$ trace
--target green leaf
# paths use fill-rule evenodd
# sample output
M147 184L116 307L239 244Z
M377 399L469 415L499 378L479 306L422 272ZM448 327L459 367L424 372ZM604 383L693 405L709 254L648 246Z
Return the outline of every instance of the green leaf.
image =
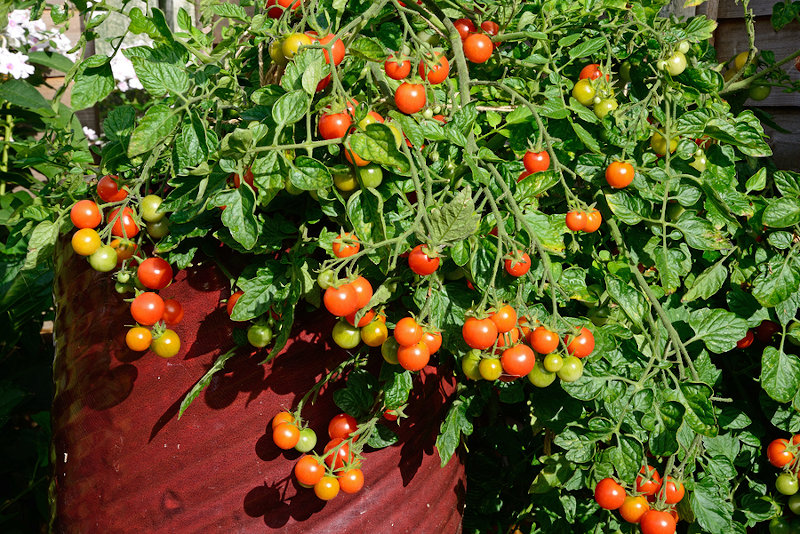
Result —
M589 150L597 153L601 153L602 151L599 145L593 136L582 126L574 121L570 121L572 128L578 137Z
M796 356L787 354L771 346L766 346L763 351L761 363L762 367L760 380L762 388L775 401L783 403L790 402L800 388L800 361Z
M398 369L397 366L386 366L390 375L383 385L385 407L389 409L395 409L407 403L409 394L413 387L413 382L411 372L403 369Z
M128 148L128 156L133 157L140 155L152 149L160 142L167 138L178 125L180 122L180 115L166 104L156 104L147 111L134 131L131 136Z
M462 436L468 436L472 434L473 430L469 409L474 397L469 397L460 396L452 404L444 420L441 425L439 435L436 440L436 447L439 453L441 460L441 466L444 467L449 461L457 448L461 442Z
M243 186L230 192L225 200L226 209L222 211L221 221L228 229L235 240L248 250L252 249L258 240L259 228L254 214L255 202L255 196L253 190L244 183Z
M643 464L643 449L642 444L632 437L620 435L618 446L611 449L610 455L614 462L614 466L621 480L633 480Z
M717 481L712 477L706 477L694 484L694 490L689 493L691 508L695 515L697 523L706 531L713 534L728 534L734 532L732 521L734 510L733 504L728 497L728 491Z
M185 68L171 63L156 61L151 57L140 57L136 56L130 58L139 79L145 89L152 95L156 97L161 97L169 93L174 94L184 94L190 89L190 80Z
M608 41L605 37L596 37L591 39L585 40L578 45L569 49L569 54L572 59L590 57L604 48Z
M370 435L366 443L370 448L377 449L388 447L398 442L400 437L392 430L383 425L379 424L374 427L374 431Z
M178 415L179 420L185 411L196 398L210 383L214 375L223 369L227 360L234 356L235 351L231 350L218 356L213 365L193 387L185 396L181 403Z
M332 186L332 178L330 172L324 164L313 158L303 155L296 158L290 165L289 177L292 184L296 187L303 190L316 190Z
M391 129L383 124L369 124L365 132L359 132L353 135L349 139L350 146L355 153L366 160L377 164L396 168L401 172L406 172L410 169L408 159L397 149L395 137Z
M378 62L383 63L388 57L383 46L375 39L367 37L360 37L348 46L348 51L349 53L368 61L373 62Z
M684 415L684 420L689 426L693 430L697 433L706 436L713 437L717 435L718 431L714 414L714 408L710 398L714 392L707 384L692 382L681 382L679 385L679 392L681 404L686 408Z
M276 123L280 125L289 125L293 124L304 117L310 103L308 95L303 91L294 91L285 94L279 98L274 104L272 110L272 116Z
M643 319L649 310L646 298L634 288L620 278L614 275L606 276L606 287L610 297L620 306L625 313L639 328L643 328Z
M561 254L565 251L564 236L566 229L563 215L560 216L556 215L548 216L536 210L529 210L524 213L525 220L545 250L557 254Z
M714 227L708 220L699 217L691 211L685 211L675 223L678 228L683 234L687 244L693 248L701 250L716 250L730 248L731 244L722 232Z
M81 69L76 76L71 92L71 105L74 110L81 110L92 106L109 95L115 86L112 70L107 56L97 55L91 57L83 62Z
M777 255L764 265L763 271L753 280L753 287L752 294L763 307L773 307L785 300L800 289L800 269L795 258L790 256L785 258Z
M302 49L288 64L280 81L280 85L288 92L303 90L308 94L312 96L316 94L316 89L318 82L327 75L329 66L325 63L323 51L320 49Z
M23 80L11 79L0 85L0 100L4 100L16 106L33 110L46 109L50 110L50 104L35 87Z
M35 51L33 52L28 52L29 62L41 65L56 71L63 73L67 73L74 65L73 61L66 57L58 53L52 52L47 52Z
M235 321L247 321L267 313L274 302L285 295L284 286L278 283L278 279L284 272L280 266L274 262L269 262L265 265L257 269L250 279L243 276L238 279L236 285L243 291L243 295L239 298L233 310L231 319Z
M26 270L35 268L38 265L49 260L59 234L58 225L51 221L45 220L38 223L32 232L28 242L27 254L23 268Z
M110 141L122 141L127 139L133 131L135 126L135 118L136 114L135 109L131 106L126 105L112 109L106 118L103 123L103 132Z
M722 287L728 276L728 272L724 264L720 262L708 268L696 278L692 285L682 298L682 302L690 302L698 298L706 300L719 291Z
M727 310L703 308L690 313L689 324L695 332L695 338L703 340L709 351L719 354L733 350L736 346L737 341L744 337L748 328L747 322Z
M568 480L574 476L576 467L573 463L566 459L562 453L557 453L542 458L541 461L543 465L541 470L534 479L529 490L529 494L546 494L552 491L552 489L562 487Z
M458 192L453 198L442 207L434 207L430 209L430 236L434 244L450 244L465 240L476 232L480 218L476 211L470 188L468 187Z
M763 190L766 186L766 181L767 175L766 168L762 167L752 176L747 180L746 185L746 189L747 193L754 191L759 191Z
M800 173L789 171L776 171L773 176L773 179L775 184L782 195L788 197L800 197Z
M360 419L368 414L374 401L375 378L369 373L363 370L353 371L348 377L347 386L343 389L337 390L334 394L334 401L340 409L358 419Z
M251 17L247 13L244 8L237 4L227 3L223 3L221 4L212 4L209 6L211 11L219 16L239 20L245 22L249 21Z
M347 206L347 213L356 234L362 240L374 242L379 242L387 238L386 234L385 217L383 209L383 200L380 194L372 188L358 190L348 199Z
M778 198L776 199L767 199L767 205L763 213L763 221L766 226L777 228L783 228L795 225L800 221L800 198Z
M129 31L134 34L146 34L155 39L159 37L159 33L155 24L143 14L142 10L138 7L134 7L129 11L128 16L131 21L129 27Z
M634 195L621 190L613 193L605 193L605 199L610 209L619 220L629 225L635 225L642 221L642 216L648 216L650 211L649 206L639 195Z

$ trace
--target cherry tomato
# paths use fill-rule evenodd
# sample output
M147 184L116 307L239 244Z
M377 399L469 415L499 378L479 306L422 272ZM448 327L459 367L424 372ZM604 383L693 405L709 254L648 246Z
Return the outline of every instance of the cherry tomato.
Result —
M165 218L158 222L150 223L146 223L146 231L149 236L154 239L160 239L168 234L169 234L169 221Z
M479 367L481 360L481 355L480 351L473 349L467 353L467 355L462 358L461 365L462 370L467 378L471 380L481 380L482 378Z
M737 341L737 348L742 349L749 347L754 342L755 336L752 329L748 329L745 335L745 337Z
M370 163L369 165L361 167L357 167L356 172L362 186L369 188L377 188L382 183L383 171L381 167Z
M333 476L323 476L314 486L315 495L320 499L324 501L328 501L334 498L338 495L340 488L340 484L337 478Z
M331 286L325 292L323 299L324 304L327 310L334 315L340 317L344 317L358 310L357 297L354 288L348 283L338 287Z
M400 346L397 351L397 355L398 363L405 369L411 371L418 371L424 368L428 363L430 359L430 352L428 346L423 340L413 345L407 346Z
M119 237L124 237L129 239L136 236L139 232L139 228L134 219L134 213L129 207L123 207L120 214L120 208L116 208L109 213L107 220L110 224L113 220L112 232L111 230L112 235Z
M360 335L362 340L367 346L376 347L383 345L388 338L388 330L384 322L379 320L375 320L363 327L361 327Z
M569 356L563 359L563 365L560 370L556 374L563 382L573 382L579 380L583 373L583 365L582 360L574 356Z
M761 343L766 344L770 342L775 334L780 331L780 326L773 321L769 320L763 320L760 324L756 329L755 335Z
M527 375L533 370L536 360L533 350L526 345L522 344L504 350L501 359L502 368L507 374L518 377Z
M413 272L421 276L429 275L435 272L438 268L440 264L440 258L431 254L432 249L427 246L417 245L411 252L408 258L409 266Z
M355 255L360 249L360 243L355 234L346 232L339 235L333 242L332 248L334 255L338 258L343 258Z
M496 354L501 354L504 350L517 344L520 337L520 329L515 327L508 331L503 333L499 333L498 337L497 344L495 351Z
M397 420L399 416L396 410L386 409L383 413L383 417L388 421L392 422Z
M358 311L352 313L345 317L348 323L352 326L356 326L360 328L364 327L371 323L375 317L375 313L374 310L368 310L361 318L356 325L356 316Z
M789 441L786 439L780 438L772 441L767 448L767 457L769 462L776 467L781 468L793 462L794 458L794 454L788 449L789 445Z
M656 510L651 510L645 512L640 519L640 527L642 534L674 534L676 530L676 520L669 512Z
M565 220L566 225L570 231L577 232L585 229L587 216L585 212L581 211L571 211L567 213Z
M121 182L118 176L114 175L107 175L99 180L96 188L98 196L103 202L118 202L124 200L128 194L127 190L119 188Z
M650 142L650 146L657 155L664 156L667 150L667 142L663 131L656 131L651 135ZM678 140L675 136L670 138L669 149L670 153L674 153L677 148Z
M602 75L599 64L588 64L580 71L579 78L581 80L585 79L594 80L601 77Z
M110 246L116 250L119 263L123 261L131 258L137 249L137 245L130 241L116 238L111 241Z
M281 39L273 39L270 43L268 48L269 54L275 64L280 65L287 65L287 58L283 54L282 47L282 43Z
M559 344L559 339L557 335L543 326L539 326L530 333L529 342L534 351L540 354L548 354L556 350Z
M158 337L153 339L149 348L157 355L164 358L170 358L176 355L180 350L180 340L177 333L170 329L165 329L163 333Z
M496 22L492 21L483 21L480 26L483 31L487 34L493 36L498 35L499 31L499 26Z
M362 276L360 276L349 284L354 290L356 297L356 305L358 310L367 306L373 295L373 289L369 281Z
M334 65L337 66L342 62L345 56L346 52L345 46L342 40L338 38L335 34L330 34L318 40L320 44L325 45L334 40L334 42L331 48ZM330 58L328 50L324 48L323 52L325 57L326 63L330 64Z
M614 161L606 168L605 175L607 182L612 188L619 189L627 187L633 180L635 172L633 167L630 163L617 161Z
M594 112L597 117L602 120L604 118L610 113L618 108L618 102L613 98L605 98L594 104L593 109Z
M685 488L683 483L677 483L672 477L668 476L665 479L665 500L666 504L676 504L682 500L685 494Z
M232 316L235 306L240 297L244 294L243 291L237 291L230 296L226 304L226 309L229 316Z
M440 332L436 332L426 331L423 336L422 340L427 346L429 350L429 354L432 355L436 353L441 347L442 343L442 335Z
M162 319L166 323L172 325L179 324L182 320L184 315L184 311L181 304L176 299L168 299L164 301L164 311Z
M164 309L164 303L162 298L154 292L143 292L133 299L131 306L131 315L136 322L143 325L152 325L159 321L163 315Z
M332 330L332 336L335 343L340 347L344 349L353 349L360 343L361 337L359 328L352 326L345 319L340 319L334 326Z
M361 470L362 469L354 468L346 471L339 477L339 481L341 489L344 492L350 494L356 493L362 489L364 484L364 476Z
M781 517L775 517L770 521L769 526L769 534L792 534L794 530L788 521L787 521Z
M102 215L100 210L96 203L90 200L80 200L73 205L70 212L70 218L75 227L80 229L89 228L96 228L102 221Z
M535 387L542 388L546 387L553 383L557 377L556 373L547 371L543 366L541 361L537 361L534 367L528 375L528 379Z
M281 411L276 414L273 418L271 422L271 428L274 429L281 423L294 423L295 419L294 415L287 411Z
M147 350L150 346L152 339L152 333L146 328L137 326L137 327L130 328L126 334L126 344L131 350L139 352Z
M481 319L474 317L467 317L462 328L462 335L468 346L474 349L484 350L492 347L497 339L498 334L497 327L493 321L489 318Z
M422 341L424 333L422 328L413 317L404 317L397 322L393 334L395 339L400 346L412 346Z
M427 77L428 82L434 85L442 83L448 77L450 70L449 62L444 54L440 54L432 67L428 68L425 60L420 61L418 70L420 76L424 79Z
M558 372L562 368L564 364L564 360L562 356L556 353L553 353L546 355L542 362L545 369L550 372L554 373Z
M800 515L800 495L795 494L789 498L787 503L789 508L792 513L796 515Z
M116 252L110 245L101 245L95 252L88 256L88 260L91 267L98 272L110 272L117 266L118 260Z
M498 333L503 333L508 332L514 328L515 328L517 321L517 314L513 307L507 304L499 307L490 317L490 318L497 328Z
M294 33L285 37L282 42L282 51L285 57L290 60L297 54L301 47L306 46L310 46L312 43L312 38L306 34L300 33Z
M98 233L93 228L81 228L75 232L71 240L71 244L74 252L82 256L89 256L96 252L101 247L102 243Z
M166 213L157 211L163 202L160 196L150 194L144 197L140 202L140 211L143 220L147 222L160 222L166 215Z
M252 324L247 331L247 339L251 346L258 348L266 347L271 341L273 337L273 331L268 325L262 324Z
M593 104L596 93L591 81L587 79L582 79L576 83L572 91L572 96L584 106L588 106Z
M635 485L636 491L647 496L654 496L660 489L662 484L662 480L657 470L650 466L644 465L640 470L640 474L636 476Z
M386 362L392 365L398 365L397 352L400 346L394 337L389 337L381 346L381 354Z
M577 336L574 335L565 337L565 343L567 346L567 352L579 358L583 358L591 354L595 346L595 341L592 333L587 327L582 327Z
M623 487L611 478L604 478L596 485L594 492L595 500L602 509L615 510L621 507L624 502L626 497L626 493Z
M334 184L339 190L346 193L355 190L358 186L355 173L351 170L335 173L333 176ZM365 162L364 165L370 164L369 162ZM357 158L359 157L352 154Z
M395 90L395 104L400 111L407 114L413 114L418 112L425 107L427 100L424 85L404 82Z
M387 76L392 79L397 80L401 80L405 78L410 74L412 67L410 60L407 59L399 60L396 55L390 55L383 65Z
M142 285L147 288L156 290L160 290L168 286L172 280L173 276L173 271L168 262L158 257L151 257L141 262L138 267L137 272L137 276Z
M493 381L498 379L502 375L503 369L500 359L495 358L483 358L479 364L479 371L482 378L488 381Z
M670 75L677 76L684 72L687 66L687 61L685 55L679 51L675 51L666 61L664 67Z
M340 138L344 137L352 124L352 120L349 113L330 113L320 115L318 127L321 137L327 140Z
M268 9L267 13L270 18L280 18L286 9L296 10L300 6L301 0L267 0L266 6Z
M523 251L518 251L521 255L521 260L517 261L510 258L505 260L505 269L511 276L520 277L526 274L530 270L531 262L529 255Z
M630 523L639 523L643 515L650 509L650 505L645 497L641 495L637 496L627 496L619 509L620 515L624 520Z
M340 413L331 418L328 427L328 434L331 439L342 438L340 439L345 439L351 436L357 429L358 424L356 419L351 415L344 413Z
M318 462L316 458L312 456L304 455L299 459L294 468L294 474L299 484L304 487L311 487L321 480L325 472L324 466Z
M295 424L287 422L282 422L273 429L273 440L276 446L284 450L288 450L294 448L297 444L299 442L300 434L299 428Z
M532 151L527 151L523 157L523 163L524 167L529 173L533 173L545 171L550 167L550 157L547 151L534 152Z
M247 167L243 174L243 178L245 183L254 188L254 176L250 167ZM234 188L240 188L241 184L241 177L235 172L232 176L234 183Z
M467 59L474 63L485 63L491 57L494 46L491 40L487 35L478 33L473 33L466 38L463 43L464 54Z
M352 457L349 448L349 444L341 438L334 438L324 447L324 461L331 469L340 469L347 463L352 463Z
M596 208L591 212L586 214L586 223L583 231L587 233L592 233L598 230L602 222L602 215Z
M460 36L462 41L466 39L470 34L476 32L477 28L474 23L470 20L465 18L461 18L452 22L458 32Z

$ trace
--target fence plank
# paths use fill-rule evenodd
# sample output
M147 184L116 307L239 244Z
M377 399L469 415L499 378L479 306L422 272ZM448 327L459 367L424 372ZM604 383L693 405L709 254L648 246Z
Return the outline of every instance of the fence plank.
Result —
M719 0L718 15L719 19L739 18L740 20L744 15L744 9L740 0L738 3L734 0ZM751 0L748 7L753 11L755 16L771 16L773 9L773 5L778 2L774 0Z

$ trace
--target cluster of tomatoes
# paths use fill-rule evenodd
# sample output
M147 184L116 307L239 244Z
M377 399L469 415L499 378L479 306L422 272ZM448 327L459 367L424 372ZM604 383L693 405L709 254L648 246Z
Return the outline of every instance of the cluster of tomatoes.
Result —
M775 483L776 490L780 493L789 497L787 502L789 510L796 515L800 515L800 493L798 493L800 472L800 464L798 460L800 449L800 433L788 439L780 438L773 440L767 447L766 455L769 462L774 466L783 470L777 477ZM782 517L776 517L771 520L769 527L770 534L787 534L795 531L800 524L788 520Z
M137 236L140 230L135 214L129 206L113 207L106 218L107 225L99 234L96 229L103 221L102 209L94 200L85 199L74 203L69 216L77 229L70 242L75 253L87 257L90 265L97 271L110 272L116 268L116 290L120 293L136 292L130 306L131 314L137 325L129 329L125 336L126 344L131 350L140 351L151 350L165 359L174 356L180 351L180 340L178 334L168 327L180 323L184 314L182 306L176 299L164 299L156 292L168 286L173 278L173 271L168 262L158 257L144 257L136 251L140 248L131 239ZM168 231L168 223L164 213L157 211L163 199L155 195L146 195L139 203L141 221L145 221L148 234L155 239L163 237ZM107 175L99 180L96 187L97 195L106 205L116 206L128 198L128 190L121 186L118 176ZM103 238L111 241L103 245Z
M610 113L618 108L618 103L616 99L607 74L603 77L599 64L589 64L584 67L579 74L579 79L575 84L572 91L572 96L581 104L588 107L592 107L595 115L601 120Z
M642 534L674 534L679 518L674 506L684 498L685 490L683 483L668 476L663 481L656 468L649 466L643 466L635 480L633 493L628 494L623 486L612 478L605 478L599 481L594 492L595 500L600 507L609 510L618 510L622 519L630 523L639 524ZM657 504L659 509L652 507Z
M345 413L338 414L331 419L328 426L329 441L324 448L322 455L309 454L317 444L317 434L298 417L286 410L275 415L271 423L273 440L277 447L284 450L294 449L303 454L295 464L294 473L298 483L305 488L312 488L319 499L327 501L337 496L340 490L346 493L357 493L364 486L364 476L360 467L363 459L359 453L358 426L356 419Z

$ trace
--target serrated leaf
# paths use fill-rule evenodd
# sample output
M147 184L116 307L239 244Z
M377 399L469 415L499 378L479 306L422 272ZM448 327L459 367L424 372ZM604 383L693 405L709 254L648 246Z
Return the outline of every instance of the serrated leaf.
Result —
M249 250L253 248L257 241L259 233L258 225L254 214L255 204L255 196L253 190L245 184L243 186L233 191L226 200L226 209L222 211L221 221L227 227L234 239L242 245L245 249Z
M128 156L133 157L149 151L170 135L180 122L180 115L175 112L177 111L164 104L156 104L147 111L142 119L131 135L128 150Z
M684 414L684 420L689 426L693 430L697 433L706 436L713 437L717 435L718 431L714 414L714 408L710 398L714 390L706 384L694 382L683 382L679 384L679 391L682 403L686 410Z
M682 302L690 302L699 298L704 300L709 298L721 289L724 283L727 279L728 273L727 269L723 263L717 263L707 269L696 278L690 289L686 292L682 298Z
M763 307L773 307L785 300L800 289L800 270L795 259L791 257L775 256L766 264L766 268L754 279L752 294Z
M732 521L734 510L733 504L728 497L727 492L723 492L723 487L711 477L706 477L695 484L694 489L690 494L691 508L699 525L708 532L715 534L727 534L733 532Z
M308 95L303 91L294 91L285 94L276 100L272 108L272 116L276 123L280 125L289 125L293 124L305 116L307 110L310 102Z
M210 383L214 375L223 369L227 360L234 356L235 351L231 350L222 354L217 358L212 366L185 396L181 403L178 415L179 420L185 411L196 398Z
M468 412L474 397L465 397L461 396L452 403L444 420L441 425L439 435L436 440L436 447L439 453L441 460L441 466L444 467L450 460L455 451L461 442L462 436L466 437L472 434L473 428Z
M800 361L796 356L787 354L774 347L768 346L763 351L761 362L762 367L760 381L763 389L773 400L783 403L791 401L800 387Z
M392 168L396 168L402 173L407 172L410 167L409 162L405 155L397 149L396 140L392 131L389 127L383 124L369 124L365 132L358 132L350 137L348 141L353 151L365 160Z
M639 328L643 328L643 319L649 310L646 298L634 288L618 277L611 274L611 276L606 277L606 287L610 297L620 306L625 313Z
M720 354L734 349L738 340L744 337L748 328L747 322L727 310L703 308L690 313L689 322L690 326L695 332L695 338L703 340L709 351Z
M470 189L466 188L458 192L454 197L441 208L435 207L431 209L429 217L431 225L429 229L431 238L436 243L455 243L465 239L474 234L481 219L475 209L474 203Z

